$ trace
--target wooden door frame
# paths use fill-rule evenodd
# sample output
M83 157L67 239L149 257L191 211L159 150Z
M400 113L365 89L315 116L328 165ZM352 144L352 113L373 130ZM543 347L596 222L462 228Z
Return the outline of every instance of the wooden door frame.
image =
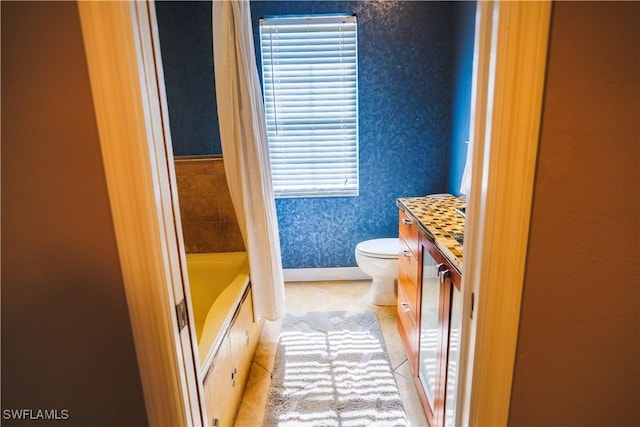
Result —
M465 238L465 259L463 274L463 316L461 354L461 385L458 391L459 410L456 414L456 425L489 426L507 425L517 341L530 220L544 88L551 12L551 1L520 2L478 1L477 5L471 114L471 138L474 144L471 192L468 198Z
M472 187L468 198L465 261L463 275L463 313L471 313L471 293L475 300L473 320L464 315L462 336L461 377L456 418L458 425L507 425L517 337L542 102L551 6L551 2L507 2L479 1L477 6L472 107L471 137L474 141ZM80 2L79 8L111 206L141 378L150 425L205 425L204 405L194 406L193 396L199 392L193 384L193 363L183 357L174 306L173 285L177 278L172 269L182 262L174 249L182 245L182 235L167 233L167 224L176 222L175 216L167 218L167 194L172 195L171 174L167 177L159 166L171 163L165 151L156 149L149 112L158 98L149 97L141 66L142 54L140 31L150 31L137 25L135 2Z
M131 1L95 2L79 0L78 5L113 221L148 420L151 426L207 426L197 348L192 322L180 330L175 305L184 298L191 313L179 210L177 206L176 186L161 65L155 63L159 55L154 11L152 3Z

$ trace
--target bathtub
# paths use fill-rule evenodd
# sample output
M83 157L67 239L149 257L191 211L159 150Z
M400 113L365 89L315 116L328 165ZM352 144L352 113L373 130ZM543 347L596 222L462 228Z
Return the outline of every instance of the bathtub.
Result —
M190 254L186 255L187 266L190 288L201 369L205 372L208 370L237 311L249 286L249 270L246 252L228 252L226 253L212 253Z

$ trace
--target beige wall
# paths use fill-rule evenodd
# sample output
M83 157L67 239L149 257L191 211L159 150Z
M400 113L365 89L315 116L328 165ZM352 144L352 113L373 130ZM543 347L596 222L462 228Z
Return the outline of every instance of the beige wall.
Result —
M522 309L509 423L514 426L543 426L547 425L606 426L640 425L640 272L639 230L640 136L640 2L555 2L553 10L548 70Z
M2 409L68 409L70 418L64 426L143 426L147 421L109 206L77 8L75 2L2 2L2 118L2 189ZM41 421L14 423L18 425L50 425ZM2 425L14 425L4 419Z
M187 253L232 252L239 251L245 251L245 248L228 187L222 158L195 158L193 159L175 159L175 168L185 248Z

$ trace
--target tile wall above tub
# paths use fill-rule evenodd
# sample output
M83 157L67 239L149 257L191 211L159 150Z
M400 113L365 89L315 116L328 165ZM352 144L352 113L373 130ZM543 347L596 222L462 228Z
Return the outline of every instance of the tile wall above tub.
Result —
M175 158L175 167L185 249L186 253L233 252L246 250L242 238L228 188L222 158L202 157L204 158Z

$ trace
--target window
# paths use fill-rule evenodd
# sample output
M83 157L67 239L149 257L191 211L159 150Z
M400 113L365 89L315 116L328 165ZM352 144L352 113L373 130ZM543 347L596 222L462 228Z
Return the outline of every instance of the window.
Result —
M357 30L355 16L315 16L299 18L269 18L260 20L260 33L266 124L275 197L358 196L358 132L357 89Z

